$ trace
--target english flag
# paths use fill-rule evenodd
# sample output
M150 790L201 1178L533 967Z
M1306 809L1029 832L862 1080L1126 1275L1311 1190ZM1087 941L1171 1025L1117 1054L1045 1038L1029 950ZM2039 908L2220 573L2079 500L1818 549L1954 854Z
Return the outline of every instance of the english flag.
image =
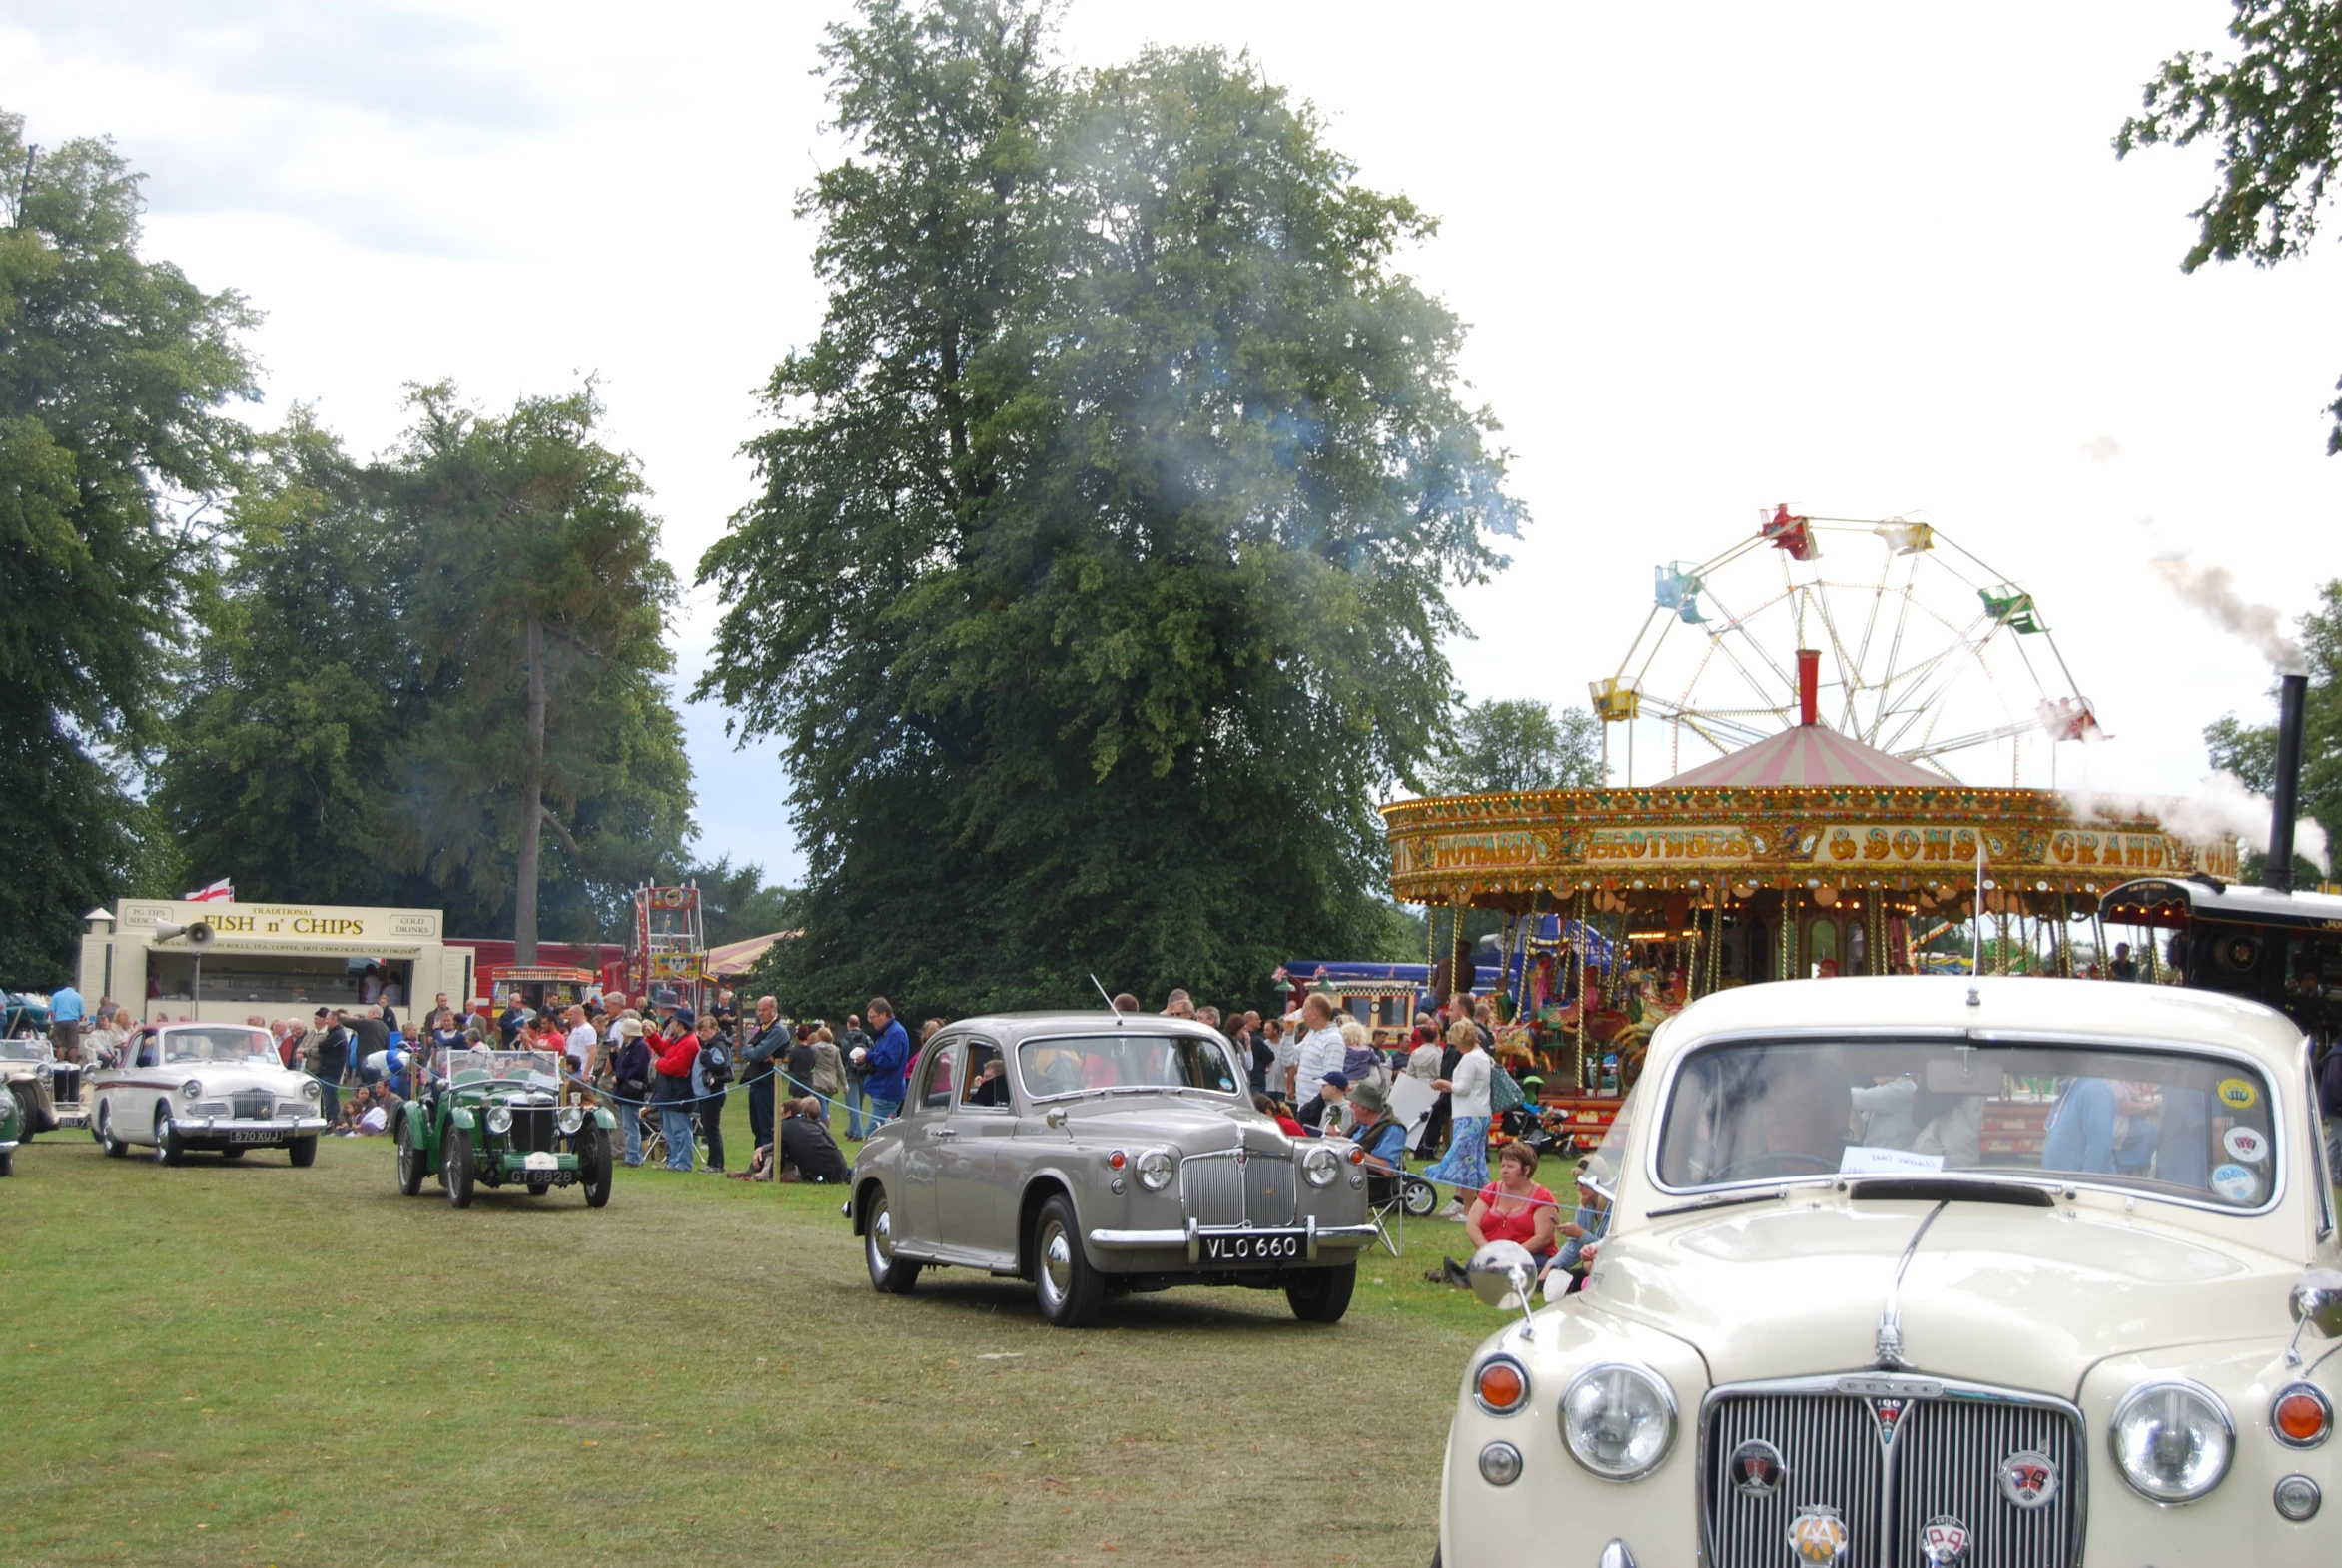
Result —
M196 902L221 901L234 901L235 891L231 880L222 879L197 890L183 894L183 901Z

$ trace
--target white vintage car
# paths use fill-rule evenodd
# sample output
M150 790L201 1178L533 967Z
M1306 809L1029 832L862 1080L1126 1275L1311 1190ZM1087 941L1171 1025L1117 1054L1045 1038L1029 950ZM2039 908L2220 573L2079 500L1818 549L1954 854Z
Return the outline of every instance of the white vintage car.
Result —
M2342 1473L2331 1428L2342 1368L2342 1259L2304 1037L2259 1004L2206 993L2104 982L1948 977L1822 980L1751 986L1696 1003L1659 1030L1640 1081L1591 1168L1611 1209L1582 1290L1529 1311L1526 1250L1496 1241L1472 1262L1482 1297L1520 1314L1472 1356L1453 1420L1443 1479L1440 1560L1450 1568L1550 1560L1604 1568L1778 1568L1845 1563L1874 1568L2071 1568L2104 1565L2330 1565L2342 1557L2342 1523L2321 1508Z
M186 1022L142 1026L124 1048L122 1066L95 1070L89 1081L92 1133L110 1157L123 1158L133 1144L148 1147L157 1163L178 1165L189 1150L207 1150L235 1160L254 1147L284 1148L297 1168L314 1163L318 1137L328 1129L318 1081L284 1067L268 1031L245 1025Z

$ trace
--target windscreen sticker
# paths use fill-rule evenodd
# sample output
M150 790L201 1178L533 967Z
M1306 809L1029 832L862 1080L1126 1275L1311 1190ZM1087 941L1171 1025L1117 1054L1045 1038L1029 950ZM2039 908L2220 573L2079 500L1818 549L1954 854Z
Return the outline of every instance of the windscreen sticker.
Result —
M1840 1170L1841 1175L1910 1175L1939 1173L1945 1168L1944 1155L1928 1155L1888 1148L1855 1145L1844 1148Z
M2220 1081L2217 1087L2218 1098L2225 1106L2235 1109L2249 1109L2257 1103L2257 1090L2251 1082L2240 1078L2231 1078Z
M2266 1135L2252 1128L2234 1127L2224 1135L2223 1144L2226 1151L2233 1160L2248 1165L2258 1165L2268 1159L2269 1141Z
M2241 1165L2227 1164L2214 1169L2210 1176L2211 1187L2220 1196L2230 1201L2241 1203L2250 1201L2258 1194L2259 1180L2253 1173Z

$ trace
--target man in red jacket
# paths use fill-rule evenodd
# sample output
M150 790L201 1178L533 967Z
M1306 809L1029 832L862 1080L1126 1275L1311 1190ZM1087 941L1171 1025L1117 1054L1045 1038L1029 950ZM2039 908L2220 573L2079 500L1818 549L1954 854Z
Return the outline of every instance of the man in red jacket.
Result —
M689 1020L679 1017L669 1023L668 1036L657 1049L653 1101L658 1105L662 1131L667 1147L666 1167L671 1170L690 1172L694 1165L692 1068L699 1052L699 1042Z

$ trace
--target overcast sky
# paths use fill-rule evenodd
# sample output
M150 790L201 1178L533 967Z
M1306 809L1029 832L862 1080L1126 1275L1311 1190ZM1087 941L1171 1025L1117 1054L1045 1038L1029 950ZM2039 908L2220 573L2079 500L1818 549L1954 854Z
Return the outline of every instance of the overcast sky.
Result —
M1468 694L1584 702L1587 680L1614 672L1650 607L1653 565L1715 556L1779 500L1823 516L1923 516L2037 597L2074 679L2116 739L2062 759L2062 782L2184 790L2204 772L2200 727L2226 710L2265 710L2266 662L2186 612L2146 568L2159 549L2231 566L2243 592L2296 615L2331 575L2339 460L2325 459L2323 406L2342 364L2341 232L2283 268L2177 271L2211 174L2202 152L2112 158L2108 142L2159 59L2181 47L2221 48L2221 0L1923 8L1867 5L1443 6L1198 0L1163 7L1076 0L1061 33L1070 60L1106 64L1153 42L1247 48L1266 75L1316 104L1366 184L1407 193L1443 226L1403 264L1473 324L1464 369L1507 427L1515 488L1535 518L1505 577L1459 598L1478 635L1451 650ZM754 389L822 314L793 197L829 158L814 47L845 6L302 3L0 0L0 98L42 143L108 132L149 177L147 251L260 306L269 419L306 400L359 451L380 450L399 430L401 384L449 377L485 404L601 378L613 440L640 455L681 577L750 493L738 445L758 428ZM732 750L720 711L689 709L702 848L800 876L772 749ZM694 595L676 627L684 684L702 667L714 607ZM1661 777L1670 734L1643 726L1637 781Z

